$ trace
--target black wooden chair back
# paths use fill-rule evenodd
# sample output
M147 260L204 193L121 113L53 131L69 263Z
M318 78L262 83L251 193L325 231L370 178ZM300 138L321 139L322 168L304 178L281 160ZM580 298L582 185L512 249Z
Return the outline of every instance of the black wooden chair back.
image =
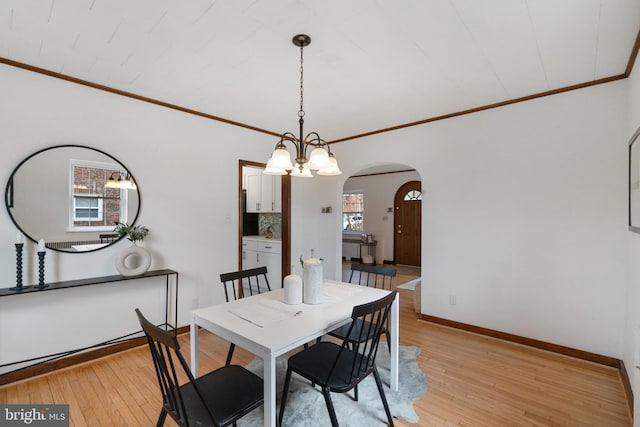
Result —
M182 355L177 337L174 332L164 330L154 325L143 316L139 309L135 310L148 342L162 396L162 409L157 422L157 426L163 426L168 413L179 426L227 426L263 404L263 382L259 377L240 366L225 366L196 379L193 376L186 361ZM181 385L179 379L187 377L187 381Z
M327 382L332 382L332 377L338 375L339 368L346 363L342 360L350 360L349 379L343 392L350 390L372 372L375 367L375 360L381 336L385 329L391 306L396 296L395 290L387 296L376 301L354 307L352 313L352 319L347 336L355 336L354 342L348 339L343 340L339 353L327 377Z
M396 290L376 301L354 307L351 316L352 320L348 330L348 336L356 332L358 339L354 341L345 338L341 344L328 341L320 342L301 351L289 359L279 416L279 423L281 427L292 372L295 372L315 384L321 387L333 427L338 426L338 422L330 395L331 392L344 393L354 388L369 375L373 374L387 417L389 425L393 426L393 422L377 368L375 362L380 340L390 313L391 306L396 296Z
M195 394L192 398L200 399L203 407L208 413L209 419L213 421L213 415L204 404L204 400L181 353L177 337L173 332L162 330L148 321L137 308L135 311L148 341L154 365L162 396L163 407L160 417L163 423L167 413L181 426L189 426L189 419L184 398L177 373L181 370L187 373L188 380L192 383Z
M384 289L393 290L393 282L397 272L394 267L386 267L364 264L352 263L349 281L351 283Z
M352 264L349 282L360 285L374 287L384 289L393 290L393 281L396 275L396 269L392 267L384 267L361 264ZM360 339L368 339L366 334L361 334L360 327L368 328L367 322L356 325L355 329L350 330L348 325L342 326L328 333L328 335L335 337L339 339L349 341L352 345L360 343ZM383 332L387 340L387 345L390 351L390 342L391 338L387 321L383 328ZM355 390L355 398L358 398L357 387Z
M228 302L252 295L272 291L267 276L267 266L260 267L234 272L220 274L220 280L224 289L226 301ZM226 359L226 365L230 365L235 348L235 344L231 342Z
M118 238L119 237L118 234L111 233L109 234L99 234L100 242L101 243L110 243L115 242Z
M242 297L272 291L267 276L267 267L264 266L255 268L233 272L220 274L220 280L223 285L225 294L226 301L236 300Z

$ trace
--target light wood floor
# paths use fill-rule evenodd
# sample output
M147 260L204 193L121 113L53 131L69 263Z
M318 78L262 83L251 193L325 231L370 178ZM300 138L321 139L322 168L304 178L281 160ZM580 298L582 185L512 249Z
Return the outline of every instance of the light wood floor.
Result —
M401 311L400 344L419 346L422 350L417 362L428 378L428 391L416 401L414 406L420 418L419 426L632 426L619 374L616 369L445 327L418 320L413 310L412 291L400 290ZM0 403L70 403L72 426L155 426L160 404L158 389L147 348L141 347L36 378L0 387ZM206 371L223 365L228 346L225 342L205 331L201 331L201 370ZM234 356L234 364L248 363L253 357L239 348ZM396 285L415 278L401 269ZM188 334L180 337L184 353L189 361ZM414 425L398 421L397 426ZM169 419L165 425L174 425Z

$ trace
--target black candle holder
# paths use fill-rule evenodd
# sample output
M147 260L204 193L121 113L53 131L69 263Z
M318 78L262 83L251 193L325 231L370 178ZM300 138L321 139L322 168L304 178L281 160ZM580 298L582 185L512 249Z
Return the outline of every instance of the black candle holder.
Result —
M22 284L23 264L22 266L23 249L24 243L15 243L16 255L16 286L11 288L11 290L22 290L23 282Z
M46 252L42 251L42 252L38 251L37 253L39 262L38 273L39 271L39 281L37 287L40 288L44 288L49 286L44 284L44 279L44 261Z

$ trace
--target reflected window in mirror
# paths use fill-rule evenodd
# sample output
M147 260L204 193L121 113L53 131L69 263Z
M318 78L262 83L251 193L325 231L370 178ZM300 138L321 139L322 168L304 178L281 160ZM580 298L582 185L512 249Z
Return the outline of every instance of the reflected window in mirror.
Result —
M92 230L103 231L112 230L117 222L126 222L127 214L127 203L128 191L108 185L108 181L114 176L120 176L122 172L119 164L92 162L73 159L70 162L70 180L71 206L69 218L70 230L77 231L87 231Z

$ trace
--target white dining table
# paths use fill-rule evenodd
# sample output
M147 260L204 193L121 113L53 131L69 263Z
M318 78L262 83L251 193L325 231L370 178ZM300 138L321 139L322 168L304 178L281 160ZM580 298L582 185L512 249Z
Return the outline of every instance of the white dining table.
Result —
M351 320L351 314L354 306L374 301L386 295L391 291L327 280L323 283L323 302L315 305L302 304L290 305L284 303L284 289L279 289L230 302L193 310L191 314L190 344L191 348L191 369L194 376L198 377L198 327L201 327L264 359L264 426L276 427L276 358L319 337ZM392 390L398 390L398 364L399 298L397 294L390 312L390 374L390 386Z

